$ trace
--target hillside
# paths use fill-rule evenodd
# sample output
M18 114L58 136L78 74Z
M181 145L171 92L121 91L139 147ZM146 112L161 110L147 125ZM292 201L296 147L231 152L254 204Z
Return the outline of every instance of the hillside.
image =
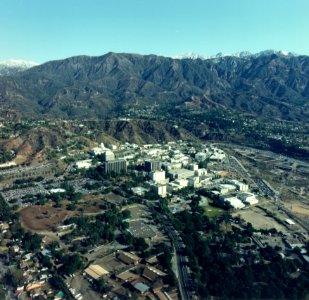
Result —
M40 117L74 119L101 119L114 116L121 116L130 108L141 109L155 104L162 109L187 108L198 111L202 111L211 107L223 110L229 110L239 113L244 113L263 118L270 118L305 121L309 121L309 57L303 56L286 56L278 54L267 54L259 56L237 57L228 56L224 57L204 60L200 59L175 59L151 55L142 55L109 53L99 57L79 56L57 61L51 61L12 76L0 76L0 92L1 112L3 116L9 111L23 117Z

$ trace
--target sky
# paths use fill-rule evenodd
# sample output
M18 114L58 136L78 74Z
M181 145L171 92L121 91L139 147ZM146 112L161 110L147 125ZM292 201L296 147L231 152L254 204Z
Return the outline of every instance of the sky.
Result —
M110 52L120 52L172 56L189 52L198 53L202 55L214 55L219 52L230 54L242 51L249 51L253 53L268 49L291 51L300 54L309 55L309 0L123 0L0 0L0 61L11 59L31 60L40 63L50 60L60 59L77 55L85 55L98 56Z

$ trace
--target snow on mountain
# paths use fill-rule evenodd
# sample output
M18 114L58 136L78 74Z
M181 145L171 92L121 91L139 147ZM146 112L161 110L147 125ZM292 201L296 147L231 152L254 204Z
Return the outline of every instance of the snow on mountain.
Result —
M211 57L204 56L193 52L189 52L187 53L180 54L178 55L172 56L173 59L202 59L204 60L209 58Z
M39 65L38 64L38 63L31 61L27 61L21 60L9 59L11 60L1 61L0 60L0 64L1 66L12 67L17 67L28 68Z
M4 61L0 61L0 75L13 75L17 73L18 72L23 71L32 67L39 65L38 63L31 61L27 61L11 59L11 60Z
M279 55L291 57L292 56L298 56L295 53L281 50L280 51L270 50L266 50L254 54L250 52L246 51L238 52L233 54L229 54L223 53L221 52L215 55L211 56L207 56L192 52L190 52L173 56L172 58L177 59L200 59L204 60L209 59L219 59L225 57L237 57L242 58L253 57L257 57L274 54Z

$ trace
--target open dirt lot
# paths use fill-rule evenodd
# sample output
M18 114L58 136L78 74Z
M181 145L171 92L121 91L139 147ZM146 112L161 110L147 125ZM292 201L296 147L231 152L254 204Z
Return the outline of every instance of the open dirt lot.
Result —
M266 216L264 212L258 208L254 208L254 209L241 210L234 215L238 215L246 221L252 224L254 228L259 229L269 229L274 228L278 231L286 232L286 228L277 222L277 221L270 217Z
M309 208L308 206L298 205L292 205L292 209L291 207L292 212L305 216L309 216Z
M65 219L69 215L73 213L68 211L62 208L56 208L49 206L30 206L32 207L27 207L21 210L20 211L20 218L22 226L29 230L36 231L50 231L57 225Z

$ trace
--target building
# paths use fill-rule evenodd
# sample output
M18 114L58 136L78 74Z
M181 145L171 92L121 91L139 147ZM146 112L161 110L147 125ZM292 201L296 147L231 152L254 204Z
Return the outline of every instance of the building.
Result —
M111 149L112 150L117 150L117 145L113 144L107 144L107 148Z
M103 156L103 161L108 162L106 161L111 161L115 160L115 156L113 152L109 150L107 150L102 154Z
M193 171L197 171L199 169L198 164L191 164L190 166L189 164L189 169Z
M186 179L190 177L194 176L194 171L186 169L174 169L176 170L172 170L168 171L168 176L169 176L174 179Z
M90 277L95 280L99 280L101 278L105 275L107 275L110 273L107 270L98 265L91 265L83 271Z
M77 161L75 164L75 167L78 169L89 169L92 165L92 160L90 159L88 159L86 160Z
M67 191L65 189L61 188L52 188L54 189L50 189L49 191L51 194L56 193L64 193Z
M238 198L234 197L229 197L231 198L227 198L223 199L226 201L224 202L228 202L234 209L241 209L245 207L245 206Z
M168 192L171 193L175 191L181 190L182 189L188 186L189 183L188 180L184 179L179 179L169 183L167 187Z
M207 169L203 168L201 168L197 170L196 169L195 174L197 176L203 176L207 175Z
M237 198L244 202L248 203L249 205L253 205L258 203L258 200L254 194L250 193L241 193L237 195Z
M150 160L146 160L144 166L144 170L147 172L151 172L161 170L161 163L160 161Z
M243 192L247 192L249 188L249 185L245 183L241 182L238 180L228 180L226 181L236 186L238 191Z
M152 191L158 195L164 198L165 196L166 198L167 190L167 186L164 184L151 184L150 186Z
M117 258L121 261L125 263L126 264L130 265L131 264L136 265L140 262L140 258L136 255L129 252L120 251L118 254Z
M230 184L220 184L217 188L221 195L222 193L222 195L235 191L236 189L236 187L234 185Z
M195 187L196 188L200 187L200 178L197 176L192 176L187 179L188 181L188 185L191 186Z
M117 173L117 174L122 172L126 172L127 168L127 164L126 160L109 160L111 161L106 161L102 163L102 166L105 174L112 173L112 172Z
M152 180L156 182L161 182L165 180L165 171L153 171L152 173L151 171L149 175Z
M131 284L134 289L138 291L141 295L145 295L150 289L151 288L147 285L143 283L138 280L136 280L131 283Z
M153 282L156 281L157 278L166 276L167 274L156 268L151 266L146 266L143 271L142 276L149 280Z
M121 273L117 275L116 274L116 278L120 280L121 281L127 282L131 282L139 278L139 275L136 274L129 271L125 271Z
M106 148L105 148L103 143L101 143L99 147L95 147L91 149L90 153L94 155L99 155L103 154L106 150Z

